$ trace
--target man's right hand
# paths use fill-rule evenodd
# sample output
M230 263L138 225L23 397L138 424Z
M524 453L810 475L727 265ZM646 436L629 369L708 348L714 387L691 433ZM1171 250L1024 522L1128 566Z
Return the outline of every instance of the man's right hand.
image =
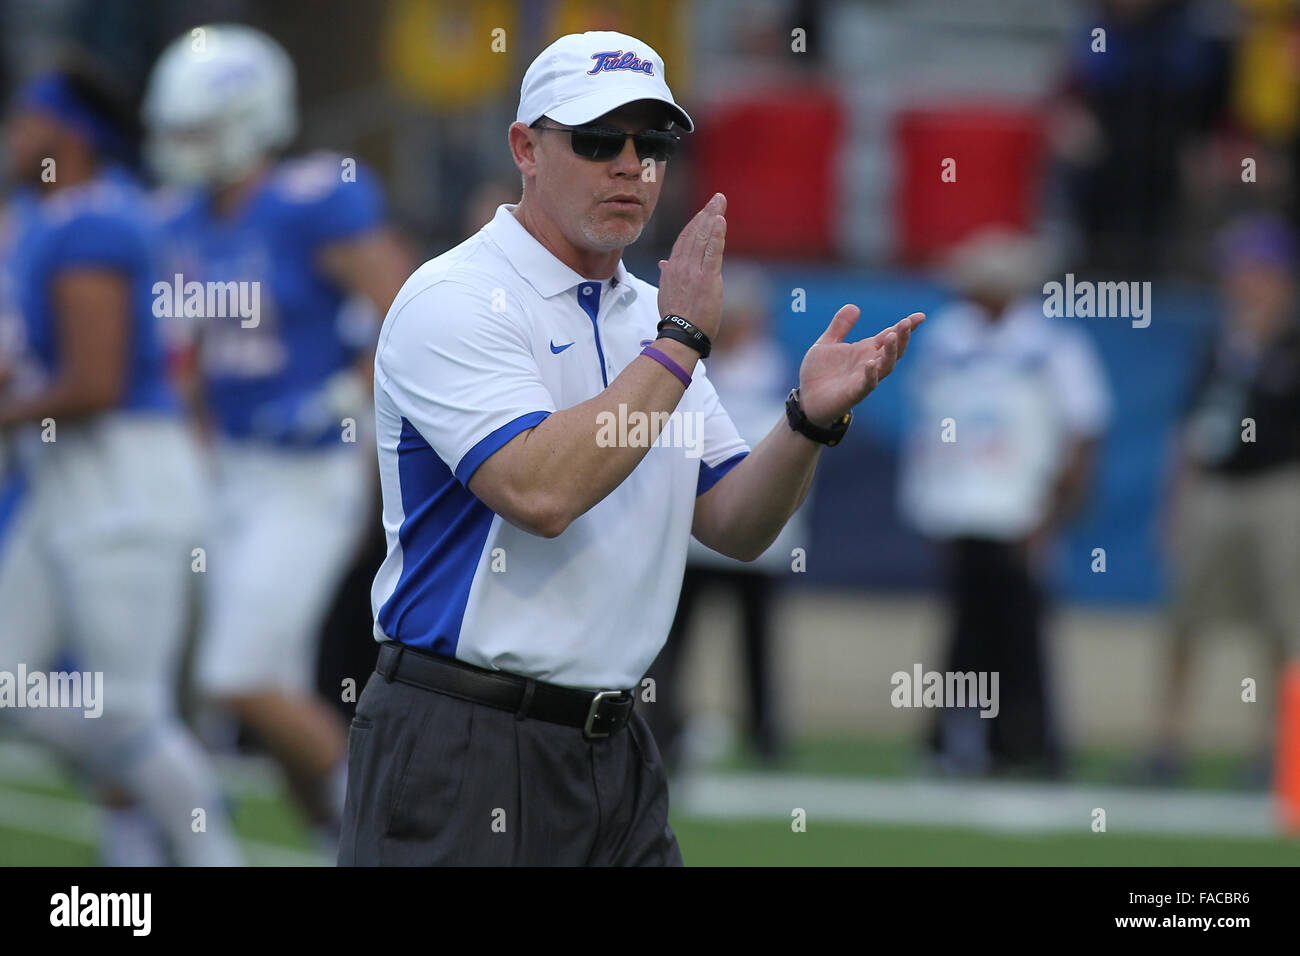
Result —
M721 270L726 230L726 197L717 192L682 230L673 247L668 260L660 260L661 277L659 285L658 304L660 316L674 314L682 316L712 339L720 328L723 300L723 291Z

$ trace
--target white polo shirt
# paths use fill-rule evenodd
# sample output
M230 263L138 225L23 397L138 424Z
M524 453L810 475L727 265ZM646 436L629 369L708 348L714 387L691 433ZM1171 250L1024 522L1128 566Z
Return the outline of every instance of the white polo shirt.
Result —
M657 334L657 289L629 273L621 262L608 282L587 281L553 256L512 216L513 205L502 205L491 222L471 238L418 268L400 290L383 324L375 360L377 439L388 553L371 590L377 640L393 640L475 664L566 686L590 689L631 688L639 682L665 641L677 604L696 499L750 451L719 402L701 362L660 441L622 484L554 539L529 534L508 523L466 489L472 474L492 453L557 410L570 408L599 394ZM639 441L636 417L608 419L607 440Z
M1111 395L1094 346L1082 330L1043 315L1041 301L1028 300L1014 305L1000 321L991 324L974 304L959 301L936 316L907 358L912 365L913 414L899 483L902 511L921 532L936 538L971 536L1006 541L1020 538L1043 519L1070 440L1100 437L1111 416Z

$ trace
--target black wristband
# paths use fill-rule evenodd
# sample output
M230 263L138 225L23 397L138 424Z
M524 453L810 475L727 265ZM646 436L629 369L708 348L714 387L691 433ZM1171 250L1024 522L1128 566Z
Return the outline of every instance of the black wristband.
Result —
M816 442L831 446L837 445L845 435L852 420L852 411L846 412L838 421L828 428L819 426L809 421L799 402L799 387L791 389L786 401L787 420L793 430Z
M657 325L658 337L671 339L687 345L699 353L701 358L707 358L711 351L711 342L707 335L683 317L674 314L670 314L663 317Z

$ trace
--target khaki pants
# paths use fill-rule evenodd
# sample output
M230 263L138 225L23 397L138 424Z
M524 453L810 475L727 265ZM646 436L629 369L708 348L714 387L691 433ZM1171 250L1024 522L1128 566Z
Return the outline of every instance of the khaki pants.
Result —
M1284 644L1291 658L1300 659L1300 465L1292 465L1255 476L1232 478L1202 473L1188 476L1176 503L1172 540L1174 578L1172 616L1176 634L1190 634L1212 617L1245 620L1258 628L1271 640Z

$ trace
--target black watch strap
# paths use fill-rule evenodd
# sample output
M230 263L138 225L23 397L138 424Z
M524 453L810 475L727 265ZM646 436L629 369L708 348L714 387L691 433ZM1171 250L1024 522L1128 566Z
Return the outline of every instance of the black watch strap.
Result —
M673 314L668 314L661 319L657 326L658 337L671 339L683 343L697 351L701 358L707 358L711 351L711 341L706 334L683 317Z
M845 435L852 420L852 411L847 412L835 423L829 427L822 427L810 422L799 403L799 387L791 389L786 401L786 410L788 422L793 430L816 442L831 446L837 445Z

